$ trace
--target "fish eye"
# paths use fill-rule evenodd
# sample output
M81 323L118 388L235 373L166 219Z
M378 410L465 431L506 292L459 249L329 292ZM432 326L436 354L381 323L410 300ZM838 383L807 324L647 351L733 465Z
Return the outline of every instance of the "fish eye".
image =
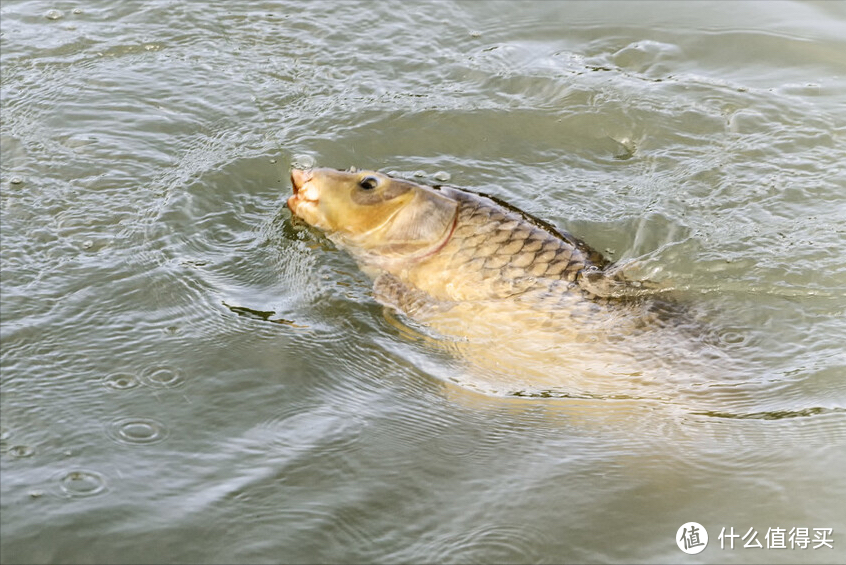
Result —
M366 176L359 181L359 186L363 189L368 190L372 190L378 186L378 179L374 176Z

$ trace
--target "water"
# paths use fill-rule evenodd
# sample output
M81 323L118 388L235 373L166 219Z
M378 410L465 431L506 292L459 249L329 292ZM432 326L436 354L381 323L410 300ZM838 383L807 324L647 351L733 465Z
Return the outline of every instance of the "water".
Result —
M846 561L846 449L846 253L846 10L841 3L520 3L279 2L231 3L4 2L0 8L2 61L2 357L0 547L3 563L280 562L840 562ZM464 362L419 338L371 300L368 281L349 257L291 219L284 206L291 163L367 167L490 193L578 235L637 274L671 286L717 329L727 377L710 375L684 399L599 395L592 398L502 399L469 392L452 382ZM752 527L765 548L767 528L831 528L834 548L783 549L719 548L721 527L745 534ZM692 519L707 528L711 542L701 554L686 557L675 544L676 529ZM679 358L655 359L672 370Z

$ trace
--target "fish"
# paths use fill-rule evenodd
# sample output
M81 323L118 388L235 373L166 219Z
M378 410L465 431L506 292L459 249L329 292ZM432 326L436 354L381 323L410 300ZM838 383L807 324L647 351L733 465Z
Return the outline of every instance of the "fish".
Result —
M629 281L608 259L577 237L492 196L452 186L428 186L372 170L296 169L291 170L292 194L286 203L293 215L318 230L355 259L361 269L373 280L373 296L379 303L451 339L453 349L487 369L472 384L487 393L516 395L549 394L551 390L572 390L575 381L595 384L612 375L644 376L643 366L661 366L655 359L654 340L636 342L626 338L652 327L665 326L675 310L670 301L656 298L656 286L648 281ZM665 336L660 338L666 346L675 342ZM607 389L611 394L620 392L616 384Z
M449 186L426 186L373 171L350 172L323 168L307 170L293 169L291 175L293 194L286 202L292 213L325 233L330 239L353 255L365 270L381 272L375 283L376 295L405 313L413 315L423 302L451 305L457 302L488 300L515 300L524 304L552 308L563 306L574 293L583 298L607 297L610 293L597 290L602 278L618 291L624 284L623 280L607 276L608 260L581 240L493 197Z

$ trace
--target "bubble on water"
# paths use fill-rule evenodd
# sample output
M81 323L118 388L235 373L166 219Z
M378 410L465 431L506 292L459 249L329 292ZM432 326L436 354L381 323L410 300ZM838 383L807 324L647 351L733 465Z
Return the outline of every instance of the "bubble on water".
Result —
M272 164L275 164L277 161L277 159L273 158L272 158L268 161Z
M0 441L6 441L11 435L11 430L5 427L0 427Z
M23 183L23 179L19 176L15 176L10 179L10 184L15 185L21 184Z
M415 177L422 178L427 176L427 174L425 171L421 170L418 170L413 173L414 178Z
M83 10L79 8L75 8L72 12L74 14L82 14L83 12Z
M40 490L32 490L34 491L30 491L29 496L32 498L39 498L43 496L44 492Z
M147 385L156 388L173 388L182 385L184 381L181 371L165 366L157 366L145 370L140 376L140 380Z
M164 441L169 435L166 427L161 423L155 420L147 418L124 418L113 422L108 426L107 431L110 438L120 443L131 445L148 445Z
M444 171L437 171L433 176L434 179L441 182L446 182L450 180L451 176L448 172Z
M85 249L89 249L93 247L94 245L94 241L89 239L87 240L86 240L82 243L82 247Z
M312 169L315 165L315 159L311 155L303 154L299 154L292 157L291 164L292 168L305 169Z
M80 470L75 470L63 474L58 477L59 488L62 494L69 497L88 497L97 495L106 491L107 487L105 479L101 474L92 471Z
M17 445L9 448L8 452L12 457L21 458L29 457L34 454L34 450L32 447L24 445Z
M482 33L479 31L472 31L471 30L470 35L472 38L476 38L481 37Z
M45 15L46 18L50 20L57 20L61 19L64 15L61 11L54 9L50 9L52 10L47 11Z
M105 376L102 380L102 384L107 388L114 390L126 390L138 387L140 383L137 377L128 373L116 373Z

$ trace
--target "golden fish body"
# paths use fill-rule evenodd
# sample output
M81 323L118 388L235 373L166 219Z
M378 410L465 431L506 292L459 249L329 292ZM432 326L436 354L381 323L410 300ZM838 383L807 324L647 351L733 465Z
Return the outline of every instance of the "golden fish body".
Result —
M294 170L291 175L294 193L287 202L291 211L351 253L374 280L375 299L404 313L444 335L459 338L447 345L485 370L483 376L463 379L463 383L488 393L517 394L574 388L597 393L596 382L606 381L607 394L619 394L624 387L620 382L607 383L609 375L627 375L639 381L643 363L655 369L653 341L620 344L620 337L636 334L656 320L655 308L627 298L639 293L623 280L608 273L608 261L581 241L490 197L450 187L429 187L371 171L347 172L328 169ZM673 349L672 337L662 342Z
M289 208L308 223L326 232L328 236L355 256L366 270L387 276L377 279L377 295L385 299L392 297L401 310L409 312L422 296L444 303L485 300L513 300L552 307L572 294L587 289L590 275L597 275L607 263L599 254L575 238L488 197L450 187L432 188L370 171L352 173L326 169L296 170L292 172L293 195L288 202Z

